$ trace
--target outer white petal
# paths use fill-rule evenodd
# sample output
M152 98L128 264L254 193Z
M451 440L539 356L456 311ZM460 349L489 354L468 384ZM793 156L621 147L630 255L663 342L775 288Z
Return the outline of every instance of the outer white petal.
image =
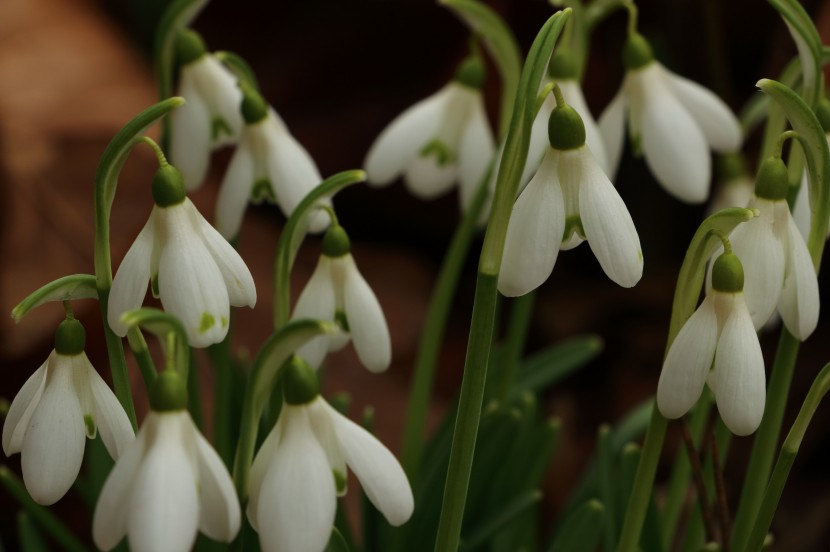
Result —
M386 370L391 362L391 339L383 311L372 289L360 273L351 255L348 254L332 262L342 263L344 280L343 285L343 305L355 349L362 364L369 370L373 372L380 372Z
M458 166L460 186L460 197L462 210L466 210L482 182L488 166L496 149L495 140L488 122L483 100L479 92L469 112L469 119L461 137L458 156Z
M93 399L94 407L94 416L98 431L107 450L112 458L117 461L128 445L134 440L135 436L132 426L122 406L112 391L90 363L83 352L83 360L86 366L85 380Z
M334 284L332 277L332 259L321 254L317 265L308 282L299 297L292 316L293 320L306 318L327 321L335 321L336 302ZM310 340L297 350L297 354L301 357L312 367L316 369L320 366L328 351L328 336L319 336Z
M239 531L241 519L241 513L238 499L230 476L227 469L216 452L200 433L193 426L197 448L199 479L199 497L200 509L199 530L210 538L223 542L231 542Z
M199 517L198 482L194 463L195 447L193 436L184 431L188 412L160 412L155 439L149 442L145 456L135 476L129 499L127 518L128 538L130 549L136 552L177 551L185 552L191 548L196 537Z
M606 174L610 174L610 167L604 141L598 125L587 105L579 82L575 80L560 80L558 84L566 102L578 112L582 119L585 128L586 136L586 143L594 158L598 164Z
M458 166L452 161L442 166L438 165L435 155L430 155L426 157L417 157L410 162L406 170L404 178L407 189L414 195L422 199L431 199L437 197L446 192L452 187L458 175Z
M690 80L675 74L663 68L664 73L671 88L698 124L712 149L722 153L733 152L740 149L743 137L739 121L728 106L715 94L708 89Z
M192 222L201 233L202 239L210 252L220 271L227 288L230 305L254 307L256 303L256 289L254 281L249 269L237 251L228 242L201 214L191 203L187 203L187 207L190 212Z
M580 216L588 243L606 274L616 283L624 287L633 287L641 279L643 267L643 256L636 228L624 203L604 172L596 163L588 149L583 148L577 152L563 154L559 172L561 178L579 178L579 208Z
M786 260L786 267L783 288L778 305L778 309L786 327L794 336L803 341L812 334L817 325L820 304L818 283L811 257L804 241L787 209L786 203L782 202L782 215L786 222L786 230L787 236L785 240Z
M134 479L144 455L148 436L150 440L154 439L159 415L150 411L137 436L127 447L116 463L105 482L96 504L92 527L93 539L97 547L103 550L109 550L115 547L127 533L127 513Z
M667 418L674 419L683 416L698 400L702 392L715 355L718 335L718 324L712 295L707 295L703 302L683 326L673 342L664 362L657 388L657 404L660 411Z
M243 96L235 76L213 55L209 54L194 63L200 66L198 75L200 88L204 101L209 107L212 118L221 118L231 130L231 135L220 133L213 142L215 147L234 142L238 138L244 123L240 109Z
M508 226L502 263L499 275L498 289L505 296L521 296L540 286L550 275L556 260L565 226L565 212L563 195L556 171L556 166L559 155L550 148L540 168L515 203Z
M270 468L265 476L260 493L257 522L263 549L290 552L322 552L329 540L336 509L336 498L334 481L325 453L315 438L303 406L285 405L282 415L291 417L285 421L283 440L275 454Z
M37 407L32 415L22 443L21 459L24 482L31 497L40 504L49 505L60 499L69 489L79 473L83 458L86 436L82 412L72 382L72 368L69 357L56 354L51 357L47 370L45 387Z
M166 238L159 261L159 290L162 303L166 310L181 320L187 333L190 346L203 347L222 341L227 333L229 319L229 298L222 274L192 223L186 205L190 200L185 198L185 203L167 208L160 208L160 216L165 217Z
M440 125L444 109L452 95L450 83L434 94L410 107L402 113L382 132L371 146L364 163L369 183L375 185L386 185L395 180L435 135Z
M194 190L201 186L207 174L212 146L212 116L200 93L194 80L195 76L191 65L182 68L179 95L186 99L186 103L171 112L170 162L181 171L187 190Z
M216 205L216 228L227 239L234 239L239 232L243 216L246 209L255 179L264 175L256 175L251 141L255 139L247 134L252 131L246 126L241 140L231 159L220 187Z
M321 395L317 398L307 405L309 420L318 441L324 450L334 475L338 484L342 479L342 488L337 489L338 496L346 495L347 465L337 436L328 405Z
M27 380L13 400L6 416L3 428L2 443L4 453L8 456L20 452L24 436L28 428L30 420L41 398L45 384L49 361L48 358ZM52 355L57 354L53 351Z
M625 124L626 99L622 89L612 100L601 115L598 123L598 127L604 142L606 156L607 156L607 173L611 178L616 174L619 164L623 148L625 137L624 129Z
M631 94L639 94L642 98L639 121L631 123L640 130L644 155L650 170L667 191L682 201L689 203L700 203L707 200L711 170L711 160L708 145L701 129L683 105L671 91L665 82L661 66L655 62L643 69L630 80Z
M806 169L802 177L801 182L793 207L792 215L796 225L803 238L804 241L808 240L812 218L809 196L809 183Z
M323 403L327 408L347 463L355 473L372 504L380 510L391 525L398 526L406 522L411 516L414 506L413 495L405 473L394 455L379 441L367 431L339 413L326 403Z
M760 423L764 411L765 401L765 376L763 356L751 318L744 304L743 299L739 293L735 298L735 307L725 324L719 339L714 363L715 393L719 412L726 426L736 435L748 435L755 431Z
M548 123L550 115L556 104L552 94L549 94L545 99L532 125L528 152L519 186L519 192L520 194L539 169L550 148L548 129ZM496 175L494 173L492 189L495 190L495 179ZM498 156L500 161L503 151L503 144Z
M784 245L780 236L781 232L775 229L775 204L768 200L757 198L749 205L760 210L759 216L737 227L730 236L733 251L740 259L744 269L744 297L756 330L760 329L769 319L775 311L784 281Z
M116 334L123 337L127 332L127 327L120 320L121 315L128 311L139 308L143 302L151 276L151 261L154 239L154 215L151 216L126 254L119 267L113 280L109 298L107 319L110 326Z
M268 435L257 453L250 471L248 489L248 494L247 517L253 528L258 531L257 515L260 493L264 477L272 465L274 455L281 442L282 432L282 427L285 417L280 417L274 427Z

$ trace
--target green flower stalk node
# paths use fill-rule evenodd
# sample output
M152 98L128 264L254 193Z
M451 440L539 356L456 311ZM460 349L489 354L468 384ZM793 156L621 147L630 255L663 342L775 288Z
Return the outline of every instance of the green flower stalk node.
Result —
M263 120L267 116L268 110L268 105L262 96L258 91L247 85L240 85L243 95L240 111L246 124L250 125L255 124Z
M585 127L581 117L576 110L560 101L561 93L556 86L553 93L557 95L557 107L553 110L549 119L548 130L550 145L557 150L570 150L580 148L585 144L586 136Z
M732 253L724 253L717 258L712 269L712 285L714 290L726 293L736 293L743 291L744 279L744 273L742 265L738 257Z
M322 242L322 251L323 255L332 258L340 257L350 252L350 240L346 232L343 227L337 224L332 224L325 233Z
M184 410L187 406L188 398L186 382L175 370L166 370L158 375L149 391L149 396L150 404L153 410L159 412Z
M186 198L186 194L182 175L178 169L173 166L168 164L164 164L158 170L153 179L152 186L152 192L155 203L160 207L169 207L180 204Z
M85 347L85 330L82 324L77 320L73 318L68 318L59 324L55 336L55 349L58 354L69 356L74 356L83 352Z
M478 56L469 56L460 63L455 75L454 80L465 86L475 89L481 89L486 79L486 70L482 59Z
M770 156L762 162L759 169L755 185L755 195L760 198L776 201L786 199L789 188L788 171L787 167L781 158L777 156Z
M202 37L197 32L190 30L183 30L177 35L175 45L175 56L181 66L187 65L199 59L208 52Z
M574 55L568 50L559 49L553 53L549 62L547 70L548 76L554 80L574 80L578 79L579 73L579 69Z
M648 41L640 34L635 32L629 35L623 47L622 57L624 65L627 70L636 70L644 67L654 60L654 55L651 47Z
M303 359L295 355L286 364L282 378L283 386L284 399L287 404L294 405L299 405L306 404L314 400L319 394L319 382L315 372Z

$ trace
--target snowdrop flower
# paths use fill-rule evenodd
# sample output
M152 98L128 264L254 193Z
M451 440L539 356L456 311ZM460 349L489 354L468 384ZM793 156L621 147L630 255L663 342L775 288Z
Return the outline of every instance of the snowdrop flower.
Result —
M730 239L734 253L742 259L745 270L745 284L743 289L755 329L760 329L770 318L777 308L788 330L796 337L803 341L812 333L817 324L819 312L819 292L816 274L808 249L791 215L786 199L788 188L788 170L781 157L771 156L761 164L756 182L755 192L748 206L759 211L759 216L740 225L732 232Z
M336 411L319 395L317 379L313 370L296 356L286 370L283 380L285 401L278 421L258 452L251 469L247 515L254 529L258 531L263 549L267 551L304 552L323 552L329 540L337 506L336 497L346 493L347 465L354 471L368 498L392 526L398 526L410 519L414 506L413 495L404 471L392 453L371 434Z
M201 186L207 173L211 150L236 141L243 125L239 109L242 98L235 76L214 56L208 53L200 36L193 31L185 30L178 36L176 46L177 56L181 67L179 93L187 102L171 114L170 154L171 162L181 170L186 188L191 191Z
M113 468L104 484L95 509L92 532L96 546L105 551L114 549L126 534L131 548L135 552L186 551L191 549L198 530L214 540L231 542L240 528L241 512L231 478L218 455L199 432L186 408L187 399L183 381L174 371L167 371L158 376L151 397L151 409L136 437Z
M565 104L558 87L554 89L558 105L551 114L549 128L550 147L539 169L516 201L508 226L498 286L501 293L507 296L524 295L542 284L551 273L560 249L571 249L586 239L604 271L613 281L624 287L633 287L642 276L643 258L636 229L623 201L585 144L585 128L578 113Z
M84 456L85 438L94 438L99 431L103 442L112 459L118 459L135 435L126 414L114 394L92 366L84 352L85 334L83 325L72 317L59 324L55 340L55 348L45 363L29 377L11 404L3 428L2 445L6 456L20 452L24 482L30 495L39 504L50 505L62 498L77 478Z
M664 362L657 389L657 406L664 417L674 419L683 416L697 401L707 383L714 394L719 412L726 426L736 435L747 435L753 433L761 422L765 404L765 375L764 362L759 342L743 294L743 270L738 256L726 252L715 260L712 278L712 288L696 311L686 322L672 343Z
M708 196L711 171L710 148L718 152L735 152L741 147L742 135L739 123L728 107L712 92L693 82L672 73L655 60L650 46L642 35L630 34L623 50L623 58L627 72L621 89L600 117L599 126L605 140L607 154L612 173L616 172L624 140L624 125L626 118L635 151L642 149L647 164L657 180L670 194L687 203L702 203Z
M387 369L391 361L391 339L382 309L373 291L360 273L350 252L350 241L344 229L334 222L324 236L321 255L316 268L298 300L291 319L309 318L337 322L344 333L328 336L316 336L296 352L313 367L318 368L328 352L337 350L346 345L351 337L358 356L363 365L372 372L380 372Z
M153 193L155 205L148 221L125 256L114 278L108 304L108 322L116 335L125 336L128 328L121 320L121 314L141 306L150 280L154 296L159 297L165 309L183 322L191 347L204 347L223 340L228 330L230 305L254 307L256 300L256 290L249 270L237 252L204 218L186 196L179 171L171 165L163 165L153 179Z
M265 201L277 204L286 216L290 215L306 195L321 182L322 178L311 156L290 133L282 120L273 109L269 107L257 91L243 86L242 116L245 122L237 148L231 160L221 185L217 202L216 225L220 233L228 239L236 237L240 229L243 216L249 200L258 203ZM321 232L326 226L328 221L324 213L318 212L311 217L310 228L311 232Z
M370 184L381 186L389 184L403 174L405 184L413 194L423 199L431 199L448 191L456 180L460 185L460 200L462 209L466 209L473 199L496 149L493 135L488 123L481 91L485 77L483 61L473 55L462 63L453 81L434 94L411 107L398 116L378 137L372 145L364 163Z

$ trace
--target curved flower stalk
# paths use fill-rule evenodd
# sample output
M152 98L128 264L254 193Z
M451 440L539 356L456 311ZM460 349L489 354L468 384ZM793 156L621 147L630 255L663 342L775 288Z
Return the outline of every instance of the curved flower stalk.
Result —
M299 298L292 316L293 320L308 318L339 323L343 333L315 337L297 350L297 354L315 369L319 367L328 352L338 350L352 340L359 359L366 368L373 372L385 371L391 363L391 339L383 311L373 291L360 273L350 252L350 240L342 227L335 223L327 231L323 239L322 252L314 272Z
M800 232L805 241L809 238L810 227L814 208L811 204L807 170L805 169L801 182L797 197L793 205L793 217ZM818 120L825 132L825 137L830 145L830 100L823 98L819 103L815 111ZM828 225L827 237L830 237L830 225Z
M551 273L560 249L571 249L586 239L604 271L613 281L624 287L633 287L642 276L643 258L636 229L623 201L585 144L585 128L579 114L564 102L559 87L554 87L558 105L551 114L549 128L550 146L539 169L516 201L507 230L503 259L497 289L506 296L524 295L543 283Z
M258 452L252 467L247 515L257 533L265 551L323 552L329 539L334 521L337 497L346 494L347 466L355 472L368 498L393 526L398 526L410 519L414 506L413 495L404 471L392 453L371 434L335 410L320 396L315 372L296 355L287 368L283 379L285 401L278 421Z
M173 552L190 550L199 530L212 539L224 542L231 542L239 531L241 512L231 479L219 456L196 428L186 408L186 393L181 379L174 371L166 371L160 375L151 395L151 409L136 438L127 448L107 478L96 505L92 527L95 544L102 550L112 550L126 534L131 550L138 552L165 550Z
M711 162L709 149L723 153L735 152L741 147L742 133L738 120L722 100L706 88L671 72L654 59L650 45L640 34L631 33L624 47L623 58L627 72L621 89L600 117L599 126L605 140L611 174L616 172L624 141L624 127L627 119L630 135L636 152L642 150L647 164L657 180L670 194L687 203L702 203L708 197L711 174Z
M123 313L141 307L150 280L154 296L159 297L165 309L183 322L191 347L205 347L223 340L228 330L230 306L254 306L256 302L256 289L250 272L242 259L229 243L209 224L185 195L181 173L172 165L164 165L158 171L153 182L154 207L148 221L125 256L115 276L109 298L108 321L114 332L123 337L128 329L120 317Z
M364 163L370 184L381 186L389 184L402 175L407 188L415 195L423 199L431 199L448 191L457 180L460 185L460 200L462 209L466 210L473 198L496 148L494 138L488 122L481 90L485 79L484 66L480 58L472 55L461 64L453 80L436 93L404 111L382 132L371 146Z
M686 322L671 345L664 362L657 389L657 406L664 417L674 419L682 416L697 402L707 382L715 397L719 412L726 426L736 435L749 435L758 428L764 411L766 387L763 355L743 294L744 275L741 263L735 254L728 252L719 256L713 266L712 289L695 312Z
M277 204L286 216L290 215L306 195L323 180L312 158L299 142L291 135L285 124L273 108L267 105L259 93L248 86L242 86L243 98L241 110L245 124L241 132L238 148L234 153L220 187L216 213L216 225L219 232L229 240L237 236L249 200L258 203L265 201ZM319 233L326 228L328 220L324 213L315 213L310 220L310 231Z
M186 190L194 190L202 185L208 170L211 150L238 141L243 122L239 109L242 100L242 94L238 86L236 77L213 55L208 52L200 36L194 31L186 30L181 32L177 38L176 48L180 66L179 95L186 99L186 103L171 114L170 145L170 157L172 162L182 173Z
M85 334L82 324L73 318L68 318L59 325L56 335L55 348L45 363L29 377L12 403L4 423L2 442L6 456L20 452L24 482L29 493L37 503L47 505L55 503L68 491L77 477L83 460L86 438L94 438L99 431L109 455L116 460L123 454L134 435L129 419L116 397L91 364L84 351Z

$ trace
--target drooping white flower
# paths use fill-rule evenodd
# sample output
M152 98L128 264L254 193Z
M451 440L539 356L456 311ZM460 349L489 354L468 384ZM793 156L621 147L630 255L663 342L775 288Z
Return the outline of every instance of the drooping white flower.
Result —
M736 435L748 435L755 431L760 423L765 407L765 375L763 355L742 291L743 275L740 262L735 254L723 254L716 260L713 275L713 287L696 311L686 322L672 343L664 362L657 389L657 405L663 416L672 419L681 417L696 403L707 383L714 394L719 412L726 426Z
M389 184L402 175L407 188L415 195L424 199L431 199L448 191L457 180L460 185L460 201L463 210L470 204L484 176L495 149L495 141L488 122L481 91L484 80L484 68L480 59L473 57L463 62L454 80L434 94L409 108L396 118L378 137L372 145L364 163L370 184L381 186Z
M128 328L121 320L122 313L139 308L147 292L147 283L151 282L154 295L160 298L165 310L182 320L191 347L204 347L223 340L228 330L230 306L254 306L256 302L256 289L250 272L238 253L204 218L184 194L179 173L174 167L168 165L160 169L154 181L153 191L156 203L148 221L125 256L113 280L108 307L108 322L116 335L125 336Z
M92 527L95 544L102 550L112 550L126 534L131 550L138 552L190 551L198 531L217 541L231 542L240 528L241 512L231 478L217 453L199 432L186 409L160 411L152 410L147 416L134 442L130 444L107 478L96 506Z
M348 236L340 225L332 225L326 232L323 242L323 252L313 273L297 302L291 319L311 318L339 323L343 332L332 336L317 336L296 352L315 369L319 367L328 352L340 349L351 339L361 363L372 372L379 372L387 369L391 361L391 340L383 311L373 291L359 271L351 254Z
M243 216L249 201L259 203L266 200L279 206L285 215L289 216L308 193L321 183L322 178L311 156L291 134L285 124L273 108L269 108L258 92L243 87L244 94L242 112L245 122L237 148L230 162L220 188L216 212L216 226L220 233L228 239L236 237L241 226ZM322 213L316 212L311 216L309 229L313 232L319 232L326 228L329 219Z
M286 392L285 401L278 421L258 452L251 469L249 486L248 519L258 532L264 550L278 552L323 552L329 539L336 511L336 497L346 493L347 466L353 470L370 501L394 527L408 521L414 507L413 495L404 471L392 453L371 434L335 410L313 389L291 390L291 371L299 366L295 359L284 380ZM307 365L300 369L311 370Z
M242 95L234 75L214 56L208 52L199 35L191 30L181 32L177 40L177 52L181 68L180 72L179 95L185 98L186 103L171 113L170 156L172 163L181 170L187 190L193 190L202 185L208 170L211 150L237 141L243 124L240 109Z
M633 287L642 276L643 258L636 229L623 201L585 144L585 132L578 114L571 108L564 106L555 109L551 116L558 119L551 127L551 145L539 169L515 203L508 226L498 286L501 293L508 296L524 295L542 284L551 273L560 249L571 249L586 240L606 274L615 282L624 287ZM567 128L573 128L575 138L570 142ZM557 138L557 132L565 138Z
M56 338L56 347L43 365L30 376L12 402L4 424L2 442L6 456L20 452L24 482L29 493L36 502L46 505L56 502L68 491L77 477L83 460L86 438L94 438L98 432L110 456L117 460L134 437L133 429L125 412L113 393L91 364L83 350L84 342L83 328L77 320L68 319L59 326Z
M626 43L623 54L627 72L621 89L600 117L599 126L605 140L611 174L616 172L624 141L624 126L627 118L630 134L636 150L642 149L647 164L657 180L670 194L687 203L701 203L708 197L711 172L710 148L717 152L733 152L739 150L742 140L742 132L738 121L727 105L709 90L668 70L654 59L650 46L641 35L631 35Z

